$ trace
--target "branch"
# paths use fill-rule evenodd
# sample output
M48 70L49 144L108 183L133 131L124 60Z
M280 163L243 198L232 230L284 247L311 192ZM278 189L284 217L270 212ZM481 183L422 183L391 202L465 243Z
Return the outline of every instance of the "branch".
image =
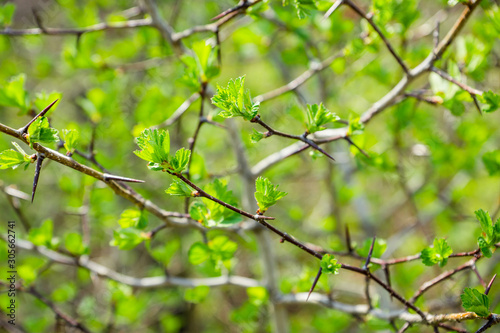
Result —
M73 159L54 150L45 147L37 143L33 143L33 149L39 153L44 155L46 159L49 159L66 166L104 182L118 195L147 210L159 218L169 226L187 227L186 226L203 228L197 223L190 223L186 220L178 220L170 219L171 217L186 218L185 214L175 212L171 212L163 210L128 187L123 186L119 181L111 179L109 174L102 173L85 165L79 163ZM5 125L0 122L0 131L6 134L18 139L28 145L28 142L21 132Z
M86 27L80 28L51 28L43 27L45 28L15 29L7 28L0 30L0 35L14 36L39 35L73 35L80 36L85 33L110 30L128 29L153 25L151 19L147 18L145 19L132 20L121 22L100 23Z
M284 304L297 304L314 303L346 313L354 315L370 315L380 319L388 321L397 319L405 321L409 323L425 323L423 319L418 315L401 310L388 311L384 311L376 308L370 309L368 305L362 304L355 305L339 302L334 300L329 296L314 292L310 296L307 302L308 292L302 293L282 295L278 300ZM425 319L428 325L434 325L446 322L460 322L464 320L469 320L486 319L471 312L466 312L462 313L456 313L432 315L430 314L426 315ZM500 315L491 313L490 317L495 323L500 323Z
M189 287L194 287L202 285L212 287L228 285L233 285L247 288L261 285L258 281L250 278L239 276L224 276L209 278L189 278L166 276L160 276L140 278L126 275L113 270L94 261L90 260L88 256L82 256L75 258L47 248L43 246L37 246L27 240L17 239L15 244L19 248L37 252L54 262L61 264L81 267L102 277L127 285L137 288L144 288L148 289L159 288L170 286ZM4 236L1 238L5 240Z

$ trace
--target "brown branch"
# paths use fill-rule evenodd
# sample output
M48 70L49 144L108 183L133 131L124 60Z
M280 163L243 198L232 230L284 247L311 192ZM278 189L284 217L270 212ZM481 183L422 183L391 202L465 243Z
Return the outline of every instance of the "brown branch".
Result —
M127 29L147 26L151 26L152 22L150 19L139 19L137 20L132 20L121 22L99 23L91 26L80 28L52 28L44 27L43 29L39 28L23 29L15 29L7 28L0 30L0 35L5 35L14 37L16 36L39 35L73 35L80 36L85 33L95 32L109 30Z
M432 68L431 66L431 71L437 74L443 78L444 79L456 85L462 89L468 92L472 95L482 95L483 93L482 91L478 90L467 85L466 84L459 81L454 78L446 72L440 69L433 66Z
M349 0L345 0L342 2L352 9L360 16L368 22L381 38L384 43L389 51L396 60L406 74L409 74L409 70L408 68L400 56L396 52L390 43L381 30L374 22L371 16L369 16L362 11L353 1Z

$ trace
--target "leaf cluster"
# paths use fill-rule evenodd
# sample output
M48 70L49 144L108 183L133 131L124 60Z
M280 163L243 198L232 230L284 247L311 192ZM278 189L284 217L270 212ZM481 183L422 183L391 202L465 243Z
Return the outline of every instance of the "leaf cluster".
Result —
M199 265L206 262L209 262L219 270L223 266L229 269L231 265L231 261L238 247L236 243L232 241L226 236L216 236L206 244L201 242L195 242L189 250L188 254L189 262L194 265Z
M477 219L480 223L481 227L483 231L483 235L478 237L478 245L482 253L488 258L492 256L492 249L496 243L500 241L500 217L494 225L488 212L487 212L482 209L478 209L475 213Z
M453 252L452 248L448 245L446 239L440 239L436 238L433 243L433 247L428 247L422 250L421 255L421 259L423 264L427 266L432 266L437 263L440 267L444 267L446 265L448 258Z
M181 173L188 164L191 152L184 148L178 149L174 155L170 155L170 141L169 132L164 130L151 129L147 129L142 132L140 136L136 138L140 150L133 151L135 154L142 159L148 161L148 168L155 171L168 171L174 173Z
M258 177L255 184L256 186L255 198L259 207L259 212L264 213L270 207L276 203L280 199L287 195L287 193L278 190L279 185L274 185L266 178L262 177Z
M259 108L259 103L253 103L249 90L244 90L244 85L245 77L243 76L236 79L231 79L226 88L217 85L217 93L212 98L212 104L223 110L218 114L224 118L231 118L240 116L247 120L252 120L257 115Z

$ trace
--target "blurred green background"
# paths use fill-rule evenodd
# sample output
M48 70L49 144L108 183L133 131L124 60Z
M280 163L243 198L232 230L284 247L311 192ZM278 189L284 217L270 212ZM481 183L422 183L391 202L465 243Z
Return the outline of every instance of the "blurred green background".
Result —
M500 207L500 150L499 113L478 113L471 99L435 73L418 79L406 91L417 91L442 101L436 106L411 97L377 115L353 141L370 155L370 160L342 139L322 146L336 158L336 162L304 152L279 162L262 174L289 194L269 211L276 227L303 240L331 250L345 250L344 229L347 225L359 251L367 251L365 241L376 235L387 247L383 259L417 254L436 237L445 237L455 252L475 250L480 227L472 212L482 207L498 218ZM184 199L164 194L173 179L164 173L151 172L132 152L137 148L134 139L143 129L163 123L194 91L183 80L185 66L155 28L144 27L62 36L0 36L0 84L5 90L11 80L25 80L26 109L0 105L0 123L19 129L60 93L61 100L48 116L53 129L76 129L80 135L77 148L86 154L94 131L96 160L113 174L145 180L145 184L130 184L134 190L168 211L184 212ZM221 28L221 74L211 81L209 91L241 75L254 97L286 84L315 64L342 50L344 54L298 89L261 104L260 115L271 127L294 135L305 131L306 104L322 103L343 120L355 119L399 82L403 72L375 32L349 8L342 7L326 20L323 15L333 3L322 0L301 20L293 3L285 6L279 1L266 1ZM232 273L258 279L264 274L254 233L168 228L161 231L152 240L125 251L111 245L122 212L133 205L96 180L54 162L45 161L33 205L24 200L20 206L32 228L53 225L52 247L68 254L68 234L82 234L91 259L121 273L137 277L160 276L167 270L171 276L204 277ZM92 275L85 269L52 263L39 253L22 250L17 257L18 272L26 285L32 284L58 307L97 332L104 332L112 325L115 332L254 332L271 330L268 296L261 290L230 286L190 289L169 286L151 290L129 287ZM373 16L402 58L413 69L431 52L436 19L440 21L441 38L450 29L464 8L453 1L376 0L356 2ZM478 90L500 92L500 11L495 1L484 1L436 66ZM35 28L34 7L46 27L84 27L103 22L118 22L146 17L141 4L134 1L59 1L13 1L17 8L11 21L4 17L0 24L18 29ZM222 176L237 198L242 198L242 182L233 148L234 135L222 128L205 123L197 139L192 174L195 183L205 185ZM372 317L358 318L313 304L287 305L291 332L364 332L391 330L390 324ZM282 293L308 292L319 264L298 249L272 236L279 274L278 284ZM219 13L237 4L233 1L170 1L157 1L162 15L178 32L208 22ZM480 286L473 272L468 271L430 291L416 305L434 313L461 312L459 294L465 286ZM422 283L468 259L451 259L446 268L427 267L418 261L392 267L392 286L408 299ZM221 270L210 262L193 266L187 258L191 244L222 235L237 243L237 251ZM363 277L344 271L338 275L321 278L316 290L345 303L364 304ZM27 332L53 332L55 323L53 312L27 293L18 293L18 321ZM252 129L264 130L240 118L234 121L250 166L294 142L278 136L251 143ZM178 121L168 127L173 150L186 146L198 123L199 100L195 101ZM30 194L34 171L33 165L26 170L1 170L0 181L3 186L13 185ZM487 281L498 269L498 256L478 263L478 269ZM374 303L384 309L401 307L384 292L373 293ZM4 195L0 200L1 220L20 220ZM202 32L182 40L188 48L197 41L215 42L213 32ZM212 105L205 100L205 112L211 120L227 125ZM13 148L11 136L0 135L0 151ZM162 224L155 216L147 213L147 232ZM494 284L491 295L496 312L500 311L498 287ZM31 239L18 222L15 235L20 239ZM75 154L73 159L92 167L90 162ZM421 332L429 328L416 326L408 332ZM471 322L465 326L477 330L478 322ZM339 261L362 265L346 257ZM2 306L9 298L0 293ZM90 230L82 229L86 218ZM329 128L346 126L339 122ZM2 272L7 262L0 260ZM34 152L22 145L29 155Z

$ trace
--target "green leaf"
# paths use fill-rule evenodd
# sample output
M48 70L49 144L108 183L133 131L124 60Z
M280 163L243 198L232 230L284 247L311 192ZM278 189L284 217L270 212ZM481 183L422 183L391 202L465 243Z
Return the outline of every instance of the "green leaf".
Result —
M195 191L185 183L177 179L174 179L174 181L170 186L165 192L168 194L175 196L180 196L191 197L197 191Z
M188 252L188 258L189 262L193 265L198 265L210 259L210 250L206 244L199 242L195 242L191 247Z
M198 41L193 43L192 48L193 53L183 55L181 59L185 65L184 70L184 74L181 79L181 82L185 84L193 90L199 92L202 82L206 83L207 82L219 74L220 70L217 63L217 55L216 48L213 48L208 41Z
M307 129L309 133L313 133L325 129L324 125L328 123L336 121L340 119L338 116L332 113L321 104L307 105Z
M9 82L5 85L0 87L0 105L15 107L21 108L23 112L28 110L27 94L24 88L25 78L26 78L25 74L20 74L11 78Z
M13 150L13 149L6 150L0 153L0 169L6 169L10 168L15 169L19 166L25 163L29 164L30 160L31 160L29 155L28 155L16 144L22 152Z
M316 4L314 0L294 0L294 6L296 10L297 15L299 19L303 19L311 15L311 11L317 9Z
M154 248L151 252L153 257L159 262L163 263L164 266L167 267L170 261L174 254L178 251L181 246L181 241L178 239L173 239L171 240L166 242L161 246Z
M376 238L372 254L372 257L376 258L380 258L383 254L387 248L387 241L381 238ZM367 257L368 256L372 241L374 240L370 239L367 239L363 242L363 246L357 249L356 250L359 255L363 257Z
M28 130L28 136L27 138L30 143L30 145L37 142L46 143L51 143L59 141L58 134L57 130L50 127L47 117L38 117L30 126Z
M490 303L489 297L475 289L471 288L465 288L461 295L462 305L465 310L473 312L482 317L487 317L490 313L489 309Z
M74 153L79 136L79 134L77 130L72 129L68 130L69 129L66 129L62 130L62 138L64 142L64 146L68 153Z
M189 302L197 304L198 303L200 303L204 301L208 295L211 289L207 286L196 286L198 287L186 289L185 293L184 294L184 299Z
M274 186L268 179L263 177L256 178L256 187L255 198L259 207L260 212L265 212L268 208L276 203L280 199L287 195L287 192L282 192L278 190L278 185Z
M447 243L446 239L440 239L436 238L433 243L433 247L429 247L424 249L421 253L421 259L423 264L427 266L432 266L437 263L438 263L440 267L444 267L446 265L448 257L453 253L452 249Z
M360 117L357 117L351 114L349 117L349 122L347 134L348 136L362 134L364 130L364 124L360 121Z
M322 270L322 272L329 274L338 274L340 269L342 265L337 263L337 261L334 257L334 256L329 254L325 254L322 258L320 263Z
M113 239L109 244L113 246L117 246L121 250L130 250L134 248L138 245L144 240L147 239L146 235L138 229L131 227L122 229L113 231Z
M8 26L12 23L12 19L16 8L15 4L11 3L7 3L0 7L0 26Z
M190 216L193 220L197 221L207 227L212 227L210 226L215 225L215 223L212 224L208 222L211 216L209 211L205 204L201 202L192 202L189 208L189 212Z
M169 168L172 172L177 173L181 173L186 167L189 162L189 158L191 153L191 151L184 148L180 148L182 149L177 150L174 156L169 159L170 168L169 166Z
M265 137L265 133L258 132L257 130L253 129L253 133L251 135L251 141L252 143L256 143L258 142Z
M252 304L256 306L260 306L265 305L269 297L267 290L265 287L260 286L258 287L251 287L247 288L248 301Z
M232 241L226 236L216 236L215 238L208 242L208 246L211 252L211 261L215 264L217 269L220 269L221 265L224 265L228 270L230 267L230 262L234 255L237 249L237 243Z
M217 203L206 198L203 198L202 201L208 210L207 221L203 221L208 227L215 226L228 226L232 224L240 222L242 219L239 214ZM227 181L220 179L216 179L212 182L203 187L206 192L214 197L231 205L237 207L238 203L236 198L228 188Z
M136 138L140 150L133 151L135 154L142 159L154 164L161 166L168 163L169 160L170 144L169 132L164 130L160 131L156 129L147 129L142 132L140 136Z
M122 213L118 222L122 228L127 228L134 227L138 229L142 229L146 228L148 224L147 213L145 210L129 209L125 209Z
M492 257L492 251L491 251L489 242L482 236L479 236L478 239L478 246L485 257L490 258Z
M217 93L212 98L212 104L223 110L218 114L225 118L229 118L241 116L246 120L252 120L257 115L259 108L259 103L253 103L250 93L248 89L245 92L244 85L245 77L243 76L236 79L231 79L226 88L221 87L217 84Z
M170 143L169 132L164 130L160 131L156 129L145 129L137 139L137 145L139 146L140 150L133 151L137 156L149 162L148 168L155 171L168 170L174 173L181 173L188 164L191 152L183 148L179 149L174 156L170 155Z
M499 175L500 173L500 150L496 150L494 151L489 152L485 153L482 157L482 160L490 176Z
M483 231L486 235L486 239L488 243L489 242L493 239L493 234L494 230L493 227L493 223L490 216L488 212L487 212L482 209L478 209L480 210L475 211L475 214L477 219L480 223L481 227Z
M237 249L237 244L229 239L227 236L217 236L206 244L199 242L194 243L191 247L188 253L189 262L194 265L198 265L208 260L218 269L222 264L229 269L231 260L234 256Z
M82 237L80 234L76 233L68 233L65 238L65 246L69 252L75 255L81 255L85 254L89 251L88 250L87 246L83 243Z
M44 221L43 221L39 228L31 228L29 232L28 239L35 245L40 246L44 246L48 248L52 248L55 243L52 239L53 239L53 221L49 219Z
M482 111L489 113L497 110L500 106L500 95L494 93L490 90L485 92L480 96L478 96L480 101L487 105L482 107Z

